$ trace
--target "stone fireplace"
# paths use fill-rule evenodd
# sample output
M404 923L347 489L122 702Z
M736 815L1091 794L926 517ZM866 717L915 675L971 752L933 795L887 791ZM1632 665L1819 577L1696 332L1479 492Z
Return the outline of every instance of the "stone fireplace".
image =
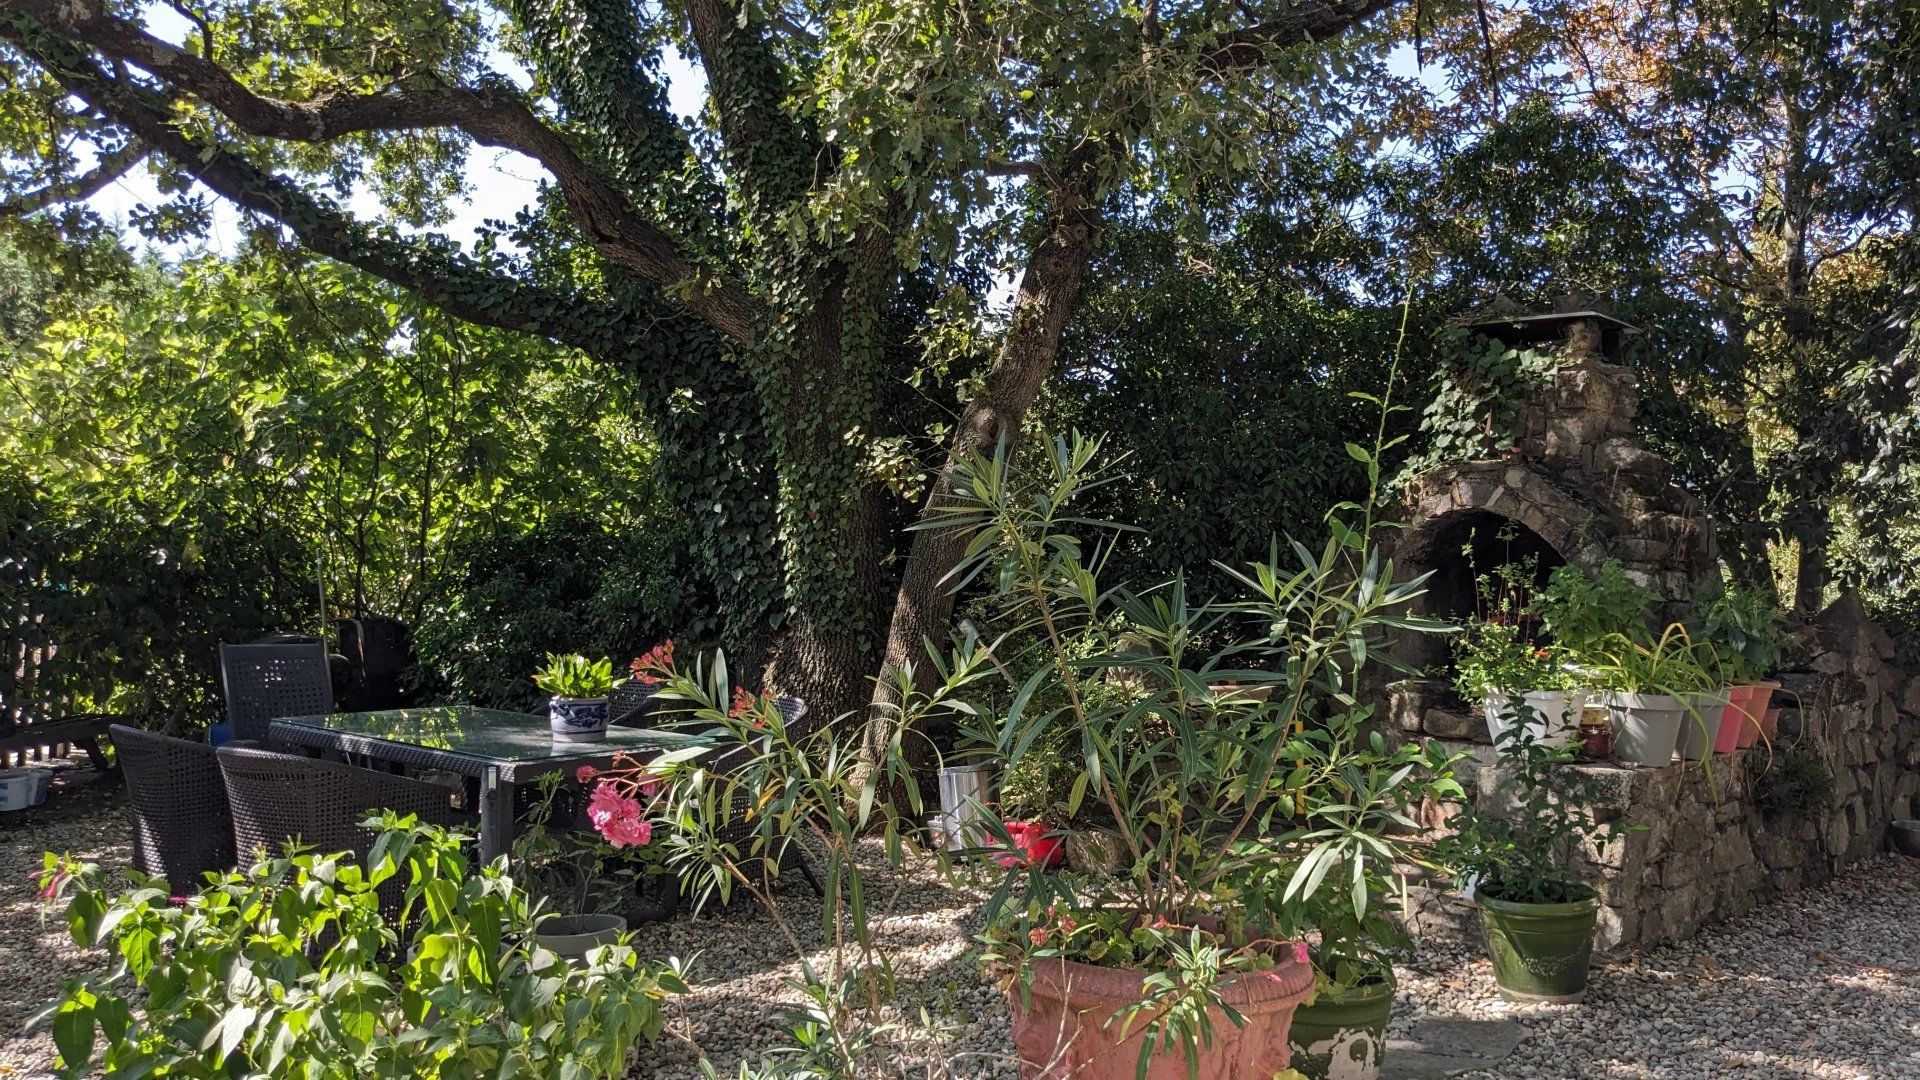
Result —
M1635 429L1639 390L1633 373L1615 361L1619 337L1634 328L1597 310L1486 319L1469 324L1469 329L1512 346L1551 350L1559 364L1555 372L1519 409L1510 448L1492 457L1443 463L1412 477L1405 490L1406 527L1395 544L1396 572L1403 577L1432 572L1418 612L1455 621L1474 612L1476 576L1503 564L1534 558L1538 583L1558 565L1571 563L1591 571L1614 559L1661 598L1667 615L1676 614L1700 584L1718 574L1713 527L1696 500L1673 482L1671 464L1646 448ZM1396 683L1392 712L1403 731L1486 741L1484 724L1453 700L1443 678ZM1448 661L1445 639L1421 635L1401 641L1401 655L1424 670L1442 671Z

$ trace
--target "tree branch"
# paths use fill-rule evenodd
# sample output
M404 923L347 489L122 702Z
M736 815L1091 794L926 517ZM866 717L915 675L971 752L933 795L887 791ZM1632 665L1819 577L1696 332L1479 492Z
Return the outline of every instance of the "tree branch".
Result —
M130 171L150 154L152 148L136 138L120 151L102 157L93 169L86 173L0 202L0 218L26 216L56 203L83 200L92 196Z
M601 256L662 287L678 301L735 340L751 340L760 305L739 284L687 257L673 238L636 213L624 195L584 161L571 145L527 108L516 91L502 85L483 88L432 86L333 96L313 103L288 102L254 93L217 64L150 35L139 25L59 0L0 0L0 11L12 10L93 48L107 57L140 67L212 107L245 134L260 138L315 143L357 133L439 127L456 128L482 144L520 152L540 162L556 179L578 225Z
M1306 0L1296 4L1289 4L1283 13L1231 32L1201 51L1200 62L1202 69L1220 74L1257 65L1268 59L1275 51L1337 35L1377 12L1391 6L1397 0Z
M305 247L411 290L457 317L479 325L528 332L591 351L603 350L609 344L601 334L581 327L604 324L605 320L578 318L594 311L593 306L495 273L457 253L433 250L370 227L231 151L189 136L174 124L166 97L110 78L69 43L47 33L28 34L15 25L0 23L0 38L18 43L53 75L69 93L132 131L138 140L170 158L202 184L241 207L263 215L291 229Z
M785 81L769 50L759 21L742 21L736 0L688 0L686 8L696 49L708 79L710 98L718 120L730 168L746 190L782 203L800 196L811 186L818 148L797 122L779 109Z

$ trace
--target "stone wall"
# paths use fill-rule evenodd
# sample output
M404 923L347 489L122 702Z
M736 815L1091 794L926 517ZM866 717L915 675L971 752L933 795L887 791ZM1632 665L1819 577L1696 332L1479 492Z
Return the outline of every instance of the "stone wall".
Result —
M1892 639L1862 615L1857 600L1848 596L1797 633L1801 661L1780 680L1794 695L1782 713L1778 744L1657 769L1630 769L1607 765L1575 765L1607 791L1602 814L1642 826L1600 854L1583 853L1584 877L1601 891L1604 903L1595 945L1608 952L1686 940L1705 925L1729 919L1832 876L1886 846L1889 822L1920 816L1920 679L1894 663ZM1471 906L1455 892L1421 894L1414 922L1422 934L1478 934ZM1784 797L1807 759L1831 771L1831 791L1812 805ZM1467 778L1481 793L1497 790L1499 772L1489 764ZM1403 691L1395 705L1403 713L1419 706ZM1484 761L1492 750L1477 745Z

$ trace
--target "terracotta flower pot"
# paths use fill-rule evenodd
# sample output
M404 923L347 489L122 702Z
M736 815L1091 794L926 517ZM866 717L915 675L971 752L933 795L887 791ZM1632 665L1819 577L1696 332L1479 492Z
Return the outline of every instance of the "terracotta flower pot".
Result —
M1137 1072L1147 1019L1144 1015L1123 1031L1123 1021L1108 1022L1120 1011L1145 999L1144 972L1049 958L1033 962L1028 1000L1024 1003L1017 987L1008 991L1014 1045L1020 1057L1022 1080L1187 1080L1185 1054L1178 1048L1155 1053L1144 1073ZM1314 988L1311 965L1284 955L1275 967L1232 976L1219 987L1223 1002L1241 1015L1245 1026L1237 1026L1222 1009L1212 1009L1213 1043L1198 1049L1198 1076L1213 1080L1267 1080L1290 1065L1289 1031L1294 1011Z
M1747 687L1750 693L1744 705L1748 720L1742 726L1738 742L1740 749L1756 746L1763 731L1764 715L1771 700L1772 692L1780 686L1778 682L1763 680Z
M1015 849L996 856L996 861L1003 867L1037 864L1049 869L1059 866L1065 861L1065 839L1052 826L1043 822L1007 822L1006 827Z

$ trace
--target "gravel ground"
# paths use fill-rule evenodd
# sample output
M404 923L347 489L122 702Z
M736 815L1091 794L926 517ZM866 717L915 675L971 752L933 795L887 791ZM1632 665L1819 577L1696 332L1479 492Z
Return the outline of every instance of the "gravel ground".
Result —
M54 771L53 788L42 806L0 815L0 989L0 1078L48 1076L54 1048L46 1033L23 1034L24 1025L49 1001L59 996L61 979L104 970L103 955L75 948L61 919L43 917L32 876L42 869L43 851L66 851L107 866L130 865L131 837L117 782L94 773L83 756L42 766Z
M1519 1006L1500 1001L1479 946L1431 945L1402 970L1396 1029L1430 1018L1497 1019L1522 1023L1531 1035L1497 1067L1469 1075L1477 1080L1536 1078L1920 1078L1920 924L1910 916L1920 901L1920 863L1888 855L1835 882L1676 946L1597 970L1584 1006ZM877 871L868 881L882 920L882 942L901 988L880 1038L893 1048L900 1077L1014 1077L1004 1003L978 980L970 950L979 896ZM29 879L45 849L75 851L108 865L124 865L129 855L127 828L115 791L78 762L57 766L56 789L45 807L0 818L0 987L0 1077L46 1076L52 1048L45 1035L24 1035L21 1027L70 975L99 968L101 960L71 947L59 923L42 923ZM750 903L742 900L731 912L644 928L636 940L644 955L690 959L697 990L674 1004L668 1037L642 1055L638 1078L692 1078L703 1055L725 1076L781 1039L780 1006L799 1003L792 948ZM797 880L781 893L788 921L816 961L822 958L818 900Z

